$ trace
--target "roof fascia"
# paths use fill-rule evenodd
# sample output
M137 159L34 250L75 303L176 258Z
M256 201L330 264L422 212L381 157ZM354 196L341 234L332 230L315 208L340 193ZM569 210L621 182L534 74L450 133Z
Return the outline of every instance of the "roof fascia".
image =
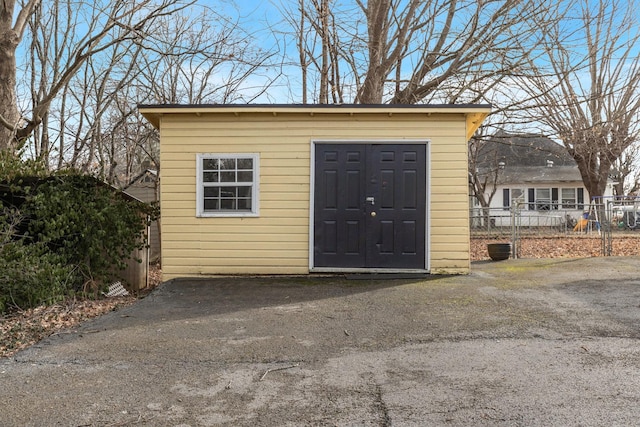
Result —
M154 127L159 128L162 116L166 114L193 114L199 116L205 114L232 114L236 116L243 114L269 114L275 116L282 114L303 114L312 116L317 114L342 115L346 114L351 116L367 114L390 115L424 114L428 116L434 114L464 114L466 119L466 135L468 140L491 112L491 106L484 104L475 104L413 105L334 105L330 104L309 106L305 105L186 105L161 104L159 105L139 105L138 108L141 113Z

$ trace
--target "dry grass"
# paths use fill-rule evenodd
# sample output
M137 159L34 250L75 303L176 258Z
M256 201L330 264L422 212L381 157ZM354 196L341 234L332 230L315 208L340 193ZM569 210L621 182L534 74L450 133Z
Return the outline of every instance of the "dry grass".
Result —
M569 235L567 236L527 237L520 241L519 258L580 258L601 256L602 250L602 238L597 235ZM612 243L612 256L633 256L640 255L640 235L629 234L625 235L614 236ZM471 238L471 261L489 260L486 245L490 243L501 242L509 242L509 237L501 240L482 238Z
M0 315L0 357L8 357L42 339L66 329L72 328L82 322L132 304L139 298L135 296L127 296L95 300L85 299L81 300L71 299L59 304L48 306L42 306L26 310L17 310L5 315ZM150 271L150 287L144 291L143 295L147 293L161 282L162 274L159 268L153 266Z

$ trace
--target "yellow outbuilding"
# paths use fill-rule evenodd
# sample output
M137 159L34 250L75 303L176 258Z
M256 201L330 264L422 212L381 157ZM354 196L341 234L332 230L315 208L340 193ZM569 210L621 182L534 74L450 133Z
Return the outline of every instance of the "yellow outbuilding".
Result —
M316 272L467 273L470 268L469 239L468 140L491 111L487 105L140 105L139 110L160 132L160 182L162 267L164 279L188 276L231 274L306 274Z

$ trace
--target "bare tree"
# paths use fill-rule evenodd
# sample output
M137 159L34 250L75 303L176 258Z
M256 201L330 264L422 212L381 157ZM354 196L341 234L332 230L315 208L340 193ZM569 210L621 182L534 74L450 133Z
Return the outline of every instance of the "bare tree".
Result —
M28 56L20 69L24 78L23 87L29 89L30 98L20 97L20 103L35 108L47 101L39 125L34 127L24 147L33 156L43 159L52 168L72 168L94 174L115 185L126 184L131 177L138 174L142 163L151 163L159 169L156 132L137 114L137 103L213 103L248 102L265 93L271 80L278 75L263 76L258 72L268 66L272 54L254 47L254 38L236 21L203 6L192 6L186 11L176 6L157 16L132 33L129 24L116 30L79 65L75 74L61 77L68 70L69 62L77 59L78 39L84 39L87 25L76 8L78 4L64 0L57 0L40 5L34 12L29 23ZM85 11L92 19L101 15L94 9L97 5L87 3Z
M31 0L25 3L20 9L16 11L16 0L5 0L0 3L0 150L15 146L16 135L23 124L18 110L16 89L17 79L16 51L22 40L30 17L35 9L39 4L41 0Z
M285 18L295 33L303 71L305 87L316 92L318 102L325 101L324 93L342 93L341 99L362 104L399 103L412 104L434 99L449 102L440 91L447 83L462 84L461 89L470 87L487 79L497 79L519 71L525 65L527 56L534 46L541 27L561 16L559 4L551 1L517 0L449 0L382 0L358 1L347 5L331 0L315 0L308 2L299 2L297 11L284 9ZM309 81L316 82L315 86L306 86Z
M569 14L578 17L573 21L566 21L546 28L540 45L545 59L530 63L533 73L521 79L521 89L531 97L531 108L523 110L530 118L543 124L553 136L557 137L577 163L586 188L592 197L604 194L611 168L629 147L640 139L640 55L640 29L635 13L637 2L624 0L576 0Z
M31 0L21 4L13 0L0 1L0 149L18 150L42 122L54 101L62 90L92 57L112 47L127 41L143 40L150 35L149 28L159 19L182 9L191 4L175 0L104 0L91 2L58 0L43 3L36 0ZM63 34L67 37L63 40L54 37L41 46L45 49L38 58L55 62L39 70L32 69L32 73L43 73L42 82L34 93L29 106L22 105L24 112L20 112L16 93L17 77L16 51L22 41L29 22L52 15L38 12L38 8L47 8L50 12L62 14L63 22L58 18L54 18L57 27L56 36ZM34 33L30 35L35 39L43 34Z
M640 146L637 142L627 148L613 164L612 177L614 180L614 193L616 196L637 195L640 190Z
M344 102L341 68L344 63L345 54L350 46L346 44L354 41L343 38L344 32L339 26L336 16L335 3L331 0L299 0L295 11L283 5L283 15L290 26L294 29L298 59L296 66L300 68L301 76L301 95L303 105L309 102L310 88L313 102L323 104Z
M97 161L98 174L114 185L126 185L131 178L139 173L142 165L150 165L159 172L160 168L157 132L137 112L137 103L194 104L213 103L251 102L266 92L272 81L278 77L278 72L263 76L260 71L271 66L272 52L256 48L253 36L244 30L238 22L204 7L198 14L175 14L168 20L160 22L154 27L154 43L146 42L142 51L135 59L130 81L111 95L111 102L108 114L108 123L104 123L96 141L98 146Z
M488 150L487 140L492 136L485 133L490 127L484 127L477 132L469 142L469 175L470 195L474 196L480 206L485 209L489 208L497 190L501 175L501 161L496 150Z
M241 23L217 14L211 10L203 9L202 13L196 16L180 16L155 27L156 38L153 43L145 43L145 53L138 60L139 73L135 83L135 87L145 87L149 94L144 98L137 97L139 102L171 103L223 103L242 102L249 103L266 92L274 80L279 77L279 72L272 62L275 53L256 47L257 43L253 35L244 30ZM259 71L271 68L269 75L262 75Z

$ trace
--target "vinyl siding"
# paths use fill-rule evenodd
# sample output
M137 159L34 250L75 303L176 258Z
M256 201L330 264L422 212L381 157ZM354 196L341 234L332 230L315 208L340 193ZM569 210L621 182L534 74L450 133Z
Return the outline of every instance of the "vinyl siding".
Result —
M469 240L466 125L464 114L376 114L336 115L282 114L274 115L255 113L239 114L176 114L163 114L160 125L162 177L161 184L163 273L166 278L206 274L305 274L309 272L310 153L312 140L401 141L405 139L429 140L429 200L430 218L427 225L429 264L432 272L464 273L469 271ZM239 218L196 218L196 157L197 153L258 153L260 158L259 183L259 216Z

